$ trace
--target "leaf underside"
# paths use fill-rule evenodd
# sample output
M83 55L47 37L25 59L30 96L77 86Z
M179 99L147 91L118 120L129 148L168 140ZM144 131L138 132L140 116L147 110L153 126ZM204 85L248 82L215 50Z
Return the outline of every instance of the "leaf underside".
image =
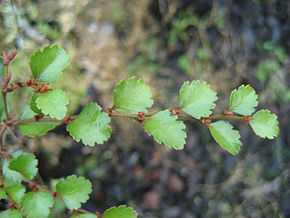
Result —
M164 144L170 148L178 150L183 149L184 147L186 137L185 126L183 122L178 120L177 121L177 116L171 114L169 110L166 110L158 112L151 117L145 120L144 124L144 128L146 132L150 135L152 135L155 140L160 144Z
M211 134L215 140L220 146L231 154L236 156L239 152L242 144L240 140L240 135L238 131L233 129L233 127L229 122L225 121L219 121L212 123L209 125L209 129Z
M47 132L53 129L58 125L56 122L42 121L40 122L35 122L24 124L18 125L18 128L21 133L22 134L29 137L33 137L45 135ZM35 115L38 115L28 106L27 105L24 109L20 119L29 119L34 118Z

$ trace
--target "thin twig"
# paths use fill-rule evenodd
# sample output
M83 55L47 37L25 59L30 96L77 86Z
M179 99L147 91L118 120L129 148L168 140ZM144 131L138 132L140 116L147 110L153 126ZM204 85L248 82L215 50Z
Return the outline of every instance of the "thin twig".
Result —
M3 136L6 130L7 126L4 122L3 124L2 122L0 132L0 138L1 148L2 150L4 145L3 140Z
M3 100L4 108L4 112L7 120L8 119L9 119L8 102L7 104L7 93L3 92L2 91Z
M244 120L244 116L233 115L217 114L215 115L213 115L209 117L209 119L214 120L233 120L242 121Z
M36 122L54 122L60 124L64 123L64 120L60 120L48 117L44 117L39 119L33 118L20 120L16 120L10 123L14 126L25 124L28 124ZM245 121L245 116L233 115L217 114L205 118L203 119L214 120L228 120ZM126 113L114 111L104 111L111 117L121 117L125 118L138 119L139 114L130 113ZM179 113L181 114L175 115L177 116L181 119L186 120L197 120L184 112ZM153 112L144 113L145 120L146 119L147 119L159 112L157 111L151 111ZM69 116L72 120L76 118L76 116Z
M3 67L5 68L4 75L4 83L8 83L6 84L4 84L3 83L2 90L2 96L3 100L4 108L5 115L7 120L9 119L8 104L7 99L7 94L4 90L5 87L3 87L4 86L7 86L9 82L5 81L9 75L9 67L10 66L6 65Z

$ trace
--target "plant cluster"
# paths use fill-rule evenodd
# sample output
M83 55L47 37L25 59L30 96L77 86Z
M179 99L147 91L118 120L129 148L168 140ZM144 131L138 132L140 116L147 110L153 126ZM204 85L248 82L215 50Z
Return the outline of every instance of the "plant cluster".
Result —
M258 97L254 89L249 85L242 85L230 93L228 109L221 114L213 114L217 99L217 94L206 82L197 80L184 82L179 91L179 106L157 111L151 109L154 102L150 87L145 84L143 80L131 78L120 81L113 90L113 107L104 109L95 102L88 103L78 115L68 115L67 108L69 103L69 99L65 91L57 88L53 88L53 84L69 64L69 57L65 50L57 45L51 45L37 51L30 57L30 65L32 76L28 81L13 81L9 67L17 52L4 52L1 60L0 71L2 78L2 106L0 110L2 119L0 128L2 173L0 183L0 198L9 201L8 209L0 214L0 218L12 217L43 218L48 217L57 199L63 201L73 218L89 218L99 216L81 209L81 204L87 201L92 190L92 184L85 178L73 175L58 180L53 187L48 187L40 182L38 171L38 161L34 154L26 151L22 148L10 148L6 143L6 136L15 132L20 132L23 136L32 137L42 136L60 125L66 125L66 130L74 140L88 146L93 146L104 143L111 137L112 131L110 124L112 117L123 117L138 121L148 135L152 136L155 141L172 149L178 150L183 149L186 143L186 128L185 121L189 119L196 120L205 125L216 142L225 150L233 155L239 154L242 144L239 133L229 121L240 121L249 125L259 137L272 139L278 135L279 131L277 116L267 109L256 110L258 103ZM30 88L33 92L21 114L15 115L7 98L10 93L22 88ZM102 218L135 218L138 214L130 207L123 205L106 210L103 214Z

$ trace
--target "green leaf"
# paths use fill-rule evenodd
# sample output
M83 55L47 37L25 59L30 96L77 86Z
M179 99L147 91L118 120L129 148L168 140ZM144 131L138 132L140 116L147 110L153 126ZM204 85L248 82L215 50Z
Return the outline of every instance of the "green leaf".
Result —
M105 211L103 215L103 218L137 218L137 213L133 208L125 206L126 205L120 205L122 206L114 207L110 208Z
M52 45L41 49L37 51L31 56L30 61L30 65L32 72L33 76L40 81L45 82L52 82L56 81L61 74L64 69L68 66L69 62L69 57L65 50L57 45Z
M115 88L113 92L113 102L115 110L122 112L129 113L147 112L147 109L151 107L153 105L152 94L150 88L145 84L143 80L139 80L132 78L128 78L130 79L120 81Z
M3 160L2 165L2 172L4 177L5 183L6 184L13 184L20 183L22 181L23 177L21 174L16 171L10 169L9 166L9 160Z
M5 190L2 188L0 188L0 201L2 199L6 199L7 197Z
M22 134L29 137L33 137L45 135L47 132L55 128L58 125L54 122L46 122L40 121L42 122L35 122L28 124L22 124L18 126L19 130L21 133Z
M234 112L241 115L250 115L254 112L257 105L258 105L258 100L257 102L258 97L254 89L249 85L241 85L238 89L234 89L231 93L230 98L230 103L229 107L230 111Z
M67 110L67 106L69 102L69 100L65 92L59 89L55 89L38 95L35 101L36 107L45 115L47 115L51 117L51 118L55 118L59 120L63 119L65 117Z
M84 213L80 214L76 214L72 215L72 217L70 218L97 218L96 214L88 213Z
M27 124L22 124L18 126L19 130L21 133L21 134L26 136L33 137L45 135L48 131L53 129L58 125L56 122L42 121L40 122L35 122ZM37 115L36 113L32 111L32 109L28 106L25 107L20 119L22 120L25 119L30 119Z
M257 135L263 138L273 139L279 135L279 123L275 114L268 110L262 109L264 110L260 110L254 114L250 122L250 125L253 130L255 133Z
M23 181L23 175L18 172L11 169L10 168L10 162L17 158L19 156L24 152L20 151L16 151L11 154L12 158L8 160L6 159L3 160L2 165L2 172L4 179L5 186L13 185L16 184L21 183L22 179Z
M36 100L39 95L40 94L34 94L31 99L30 103L30 107L33 112L37 114L41 114L43 112L37 107Z
M22 218L22 216L20 212L18 210L14 209L8 209L10 210L6 210L0 213L0 218Z
M207 83L203 81L196 80L191 82L188 81L184 82L179 92L179 103L183 111L197 119L199 119L202 117L208 117L212 112L215 106L215 102L217 99L217 93L213 90L211 88Z
M29 180L33 179L36 176L38 169L37 167L38 161L34 155L30 153L23 153L18 156L19 157L14 158L10 161L9 168L19 173L25 178Z
M225 121L219 121L212 123L209 125L209 129L211 134L215 140L220 146L231 154L236 156L239 152L242 144L240 140L240 135L238 131L233 129L233 127L229 122Z
M41 191L37 192L30 192L25 195L22 202L22 209L23 215L27 217L28 218L46 218L49 216L50 210L53 206L54 200L52 196L49 192L44 191Z
M90 103L85 107L77 118L67 125L67 130L74 139L78 142L81 140L83 144L91 146L95 146L95 143L101 144L108 140L110 136L112 131L109 125L110 121L110 117L106 113L102 112L101 107L95 103Z
M21 184L14 184L16 185L12 185L4 188L9 196L15 203L20 204L25 194L25 187Z
M178 120L177 121L177 116L171 115L169 111L170 110L165 110L159 112L155 114L151 117L145 120L144 124L144 128L146 132L150 135L152 135L155 140L159 143L163 143L170 148L172 148L178 150L183 149L185 142L186 137L185 126L183 122Z
M74 175L72 175L58 182L56 186L56 191L63 199L66 205L69 209L77 209L81 207L81 203L85 203L89 198L89 195L92 191L92 186L90 182L84 178L82 177L78 177Z

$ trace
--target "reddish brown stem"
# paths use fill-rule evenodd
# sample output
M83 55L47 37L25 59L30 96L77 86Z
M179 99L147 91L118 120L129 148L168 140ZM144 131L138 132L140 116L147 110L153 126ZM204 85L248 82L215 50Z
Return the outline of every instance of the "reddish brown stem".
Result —
M220 114L216 114L218 115L213 115L208 117L208 119L213 120L232 120L243 121L244 117L243 116L235 115L230 115Z
M10 92L16 91L17 89L24 88L31 88L36 92L43 93L48 91L51 90L51 89L48 84L44 84L40 83L33 79L32 79L25 82L18 82L12 83L8 86L7 84L7 86L3 88L3 92L7 93Z

